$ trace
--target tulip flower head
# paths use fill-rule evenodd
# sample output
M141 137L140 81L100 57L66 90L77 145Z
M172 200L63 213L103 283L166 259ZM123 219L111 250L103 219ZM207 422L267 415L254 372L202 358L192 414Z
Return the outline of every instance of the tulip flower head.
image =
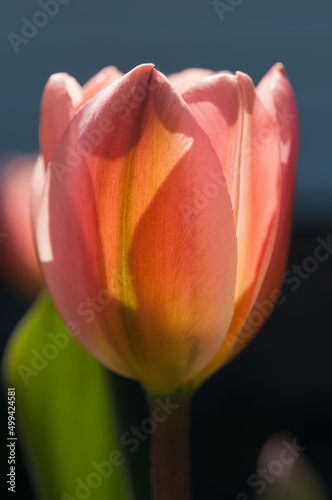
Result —
M279 64L273 67L256 90L251 79L243 73L215 73L194 68L167 78L150 64L144 64L123 75L113 67L105 68L83 87L67 74L52 75L45 88L41 110L40 136L42 157L35 169L33 188L33 212L36 246L46 285L60 314L79 342L106 366L118 373L139 381L152 393L170 393L184 385L199 385L247 343L256 331L242 343L237 341L257 299L280 285L289 237L297 141L297 116L294 97L283 67ZM282 264L277 258L282 251Z

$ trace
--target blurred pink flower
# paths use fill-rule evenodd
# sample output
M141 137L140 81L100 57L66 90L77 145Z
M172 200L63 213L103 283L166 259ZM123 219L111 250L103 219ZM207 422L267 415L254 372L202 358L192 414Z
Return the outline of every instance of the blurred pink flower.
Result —
M36 294L42 284L42 279L34 249L31 218L30 197L30 188L33 169L36 159L36 155L24 154L15 154L0 158L0 273L10 287L17 293L23 294L30 298Z

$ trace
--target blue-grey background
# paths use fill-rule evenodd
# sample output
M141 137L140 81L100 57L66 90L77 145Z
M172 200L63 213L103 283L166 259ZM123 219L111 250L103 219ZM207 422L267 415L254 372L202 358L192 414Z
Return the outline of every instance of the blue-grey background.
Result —
M256 83L276 61L283 61L297 95L301 122L301 144L296 205L296 220L307 224L332 219L332 205L331 201L332 175L330 148L331 138L332 90L331 86L332 66L332 0L244 0L230 11L226 11L222 22L211 0L207 0L146 0L142 1L70 0L64 5L60 5L58 14L49 20L27 44L19 44L17 55L6 35L11 32L21 36L24 16L31 21L40 7L36 0L12 0L1 4L1 35L0 52L1 68L0 95L1 119L0 150L15 149L34 150L38 148L38 120L40 96L44 85L50 74L60 71L71 73L81 84L102 67L113 64L125 72L141 62L153 62L165 73L178 71L185 67L197 66L215 69L241 70L250 74Z
M0 153L10 150L33 151L38 150L38 122L41 93L50 74L61 71L70 73L83 83L104 66L112 64L124 72L143 62L153 62L166 74L188 67L241 70L250 74L256 83L276 61L284 63L296 94L300 113L301 136L295 211L295 224L289 265L299 264L314 251L317 236L325 237L331 232L332 218L331 118L332 114L332 0L244 0L225 14L222 22L211 0L174 1L148 0L141 1L69 0L27 44L19 44L17 55L6 35L10 32L21 35L23 15L31 20L40 7L36 0L11 0L1 2L0 75L0 102L1 114ZM331 296L332 266L329 259L310 278L302 282L299 291L289 294L286 304L278 308L261 333L243 354L210 381L198 393L194 407L193 434L193 459L195 499L235 499L240 491L250 492L247 482L248 476L255 471L259 450L270 434L282 428L295 433L307 448L306 454L318 470L327 486L331 488L331 440L329 434L332 411L330 400L332 388L331 350ZM1 323L4 331L2 344L25 307L2 290ZM28 488L22 465L21 470L22 487L28 499ZM140 398L131 384L124 385L134 400Z

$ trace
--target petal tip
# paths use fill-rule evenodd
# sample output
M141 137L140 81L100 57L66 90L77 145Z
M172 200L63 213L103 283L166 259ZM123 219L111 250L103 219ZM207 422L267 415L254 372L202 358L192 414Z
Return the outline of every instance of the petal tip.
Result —
M241 71L236 71L235 76L234 76L236 81L239 83L250 84L248 85L253 86L253 82L251 77L247 74Z
M46 88L47 87L51 86L53 88L64 87L73 86L77 87L79 85L76 79L67 73L63 72L58 72L60 73L55 73L50 76L46 84Z
M152 63L144 63L137 66L127 73L131 77L142 78L142 77L147 79L148 80L161 74L155 67L156 66Z
M277 71L284 76L288 77L284 66L281 62L277 62L272 68L273 70Z
M279 63L274 64L267 74L267 76L270 76L270 86L271 90L274 90L277 85L282 81L288 80L288 77L284 66L282 63L278 62Z
M51 75L48 80L49 81L55 82L59 81L63 81L65 79L70 76L68 73L63 72L59 72Z

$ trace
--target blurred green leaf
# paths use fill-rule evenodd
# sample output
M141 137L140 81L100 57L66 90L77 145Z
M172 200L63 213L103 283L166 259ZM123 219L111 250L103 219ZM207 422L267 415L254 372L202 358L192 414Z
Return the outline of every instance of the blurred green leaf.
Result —
M16 419L19 425L18 434L35 487L37 499L58 500L90 499L107 500L133 500L131 484L128 476L126 459L119 443L115 415L115 407L107 371L80 347L68 332L47 295L41 295L14 332L9 342L3 359L3 374L6 387L14 387L16 391Z

